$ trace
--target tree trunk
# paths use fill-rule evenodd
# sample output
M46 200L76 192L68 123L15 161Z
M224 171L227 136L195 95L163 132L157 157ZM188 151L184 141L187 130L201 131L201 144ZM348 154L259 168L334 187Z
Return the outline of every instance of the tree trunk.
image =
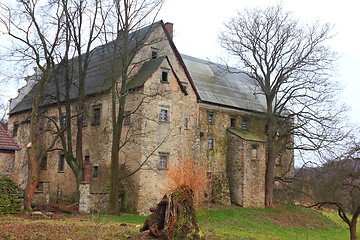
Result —
M350 225L349 224L350 230L350 238L351 240L355 240L359 239L357 237L356 227L357 223L357 219L360 214L360 205L356 210L354 214L353 215Z
M28 147L27 152L28 150L28 172L26 185L24 193L24 210L30 210L32 209L31 205L37 185L38 181L39 173L37 154L37 137L39 118L39 107L40 97L42 93L42 85L39 90L36 94L33 101L32 108L30 124L30 130Z
M166 194L159 203L145 222L143 226L140 230L141 232L149 230L149 236L166 239L175 239L179 240L186 239L204 239L204 236L197 222L196 218L193 198L194 196L193 192L188 187L184 186L175 190L170 194Z
M276 134L275 123L275 122L272 109L272 98L271 98L267 100L267 122L268 126L267 141L267 157L265 177L265 206L268 207L272 207L273 205L273 196L275 176L275 163L276 157L275 140L274 138Z
M32 206L31 206L35 191L37 186L39 174L38 171L38 165L37 160L36 151L35 147L33 150L33 146L27 150L28 152L28 172L26 185L24 193L24 209L28 211L32 209Z

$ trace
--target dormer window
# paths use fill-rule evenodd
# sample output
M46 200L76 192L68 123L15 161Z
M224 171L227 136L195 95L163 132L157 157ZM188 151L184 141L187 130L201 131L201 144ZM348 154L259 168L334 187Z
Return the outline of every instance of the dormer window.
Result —
M161 79L160 81L163 83L169 83L169 71L171 70L163 68L162 70Z
M158 57L159 49L155 48L151 48L151 58L154 59Z

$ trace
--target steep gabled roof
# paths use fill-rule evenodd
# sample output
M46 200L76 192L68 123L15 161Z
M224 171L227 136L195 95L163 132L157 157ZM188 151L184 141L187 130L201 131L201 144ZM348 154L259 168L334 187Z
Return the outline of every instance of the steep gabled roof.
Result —
M120 67L122 64L122 49L118 46L121 46L122 40L120 39L97 47L92 50L85 83L85 95L99 94L108 90L111 88L112 77L117 77L120 72ZM161 20L150 25L130 33L129 37L130 41L129 52L130 57L133 57L138 51L140 45L145 42L152 32L159 26L164 25L164 24ZM78 86L79 78L77 68L78 70L78 58L76 57L68 61L72 68L69 72L73 73L72 80L72 84L70 88L70 99L74 99L78 97ZM36 84L30 91L14 108L10 110L9 114L13 114L22 111L31 109L32 101L38 86ZM54 80L47 84L47 87L42 97L40 106L51 104L56 102L56 95L55 80ZM56 75L59 76L60 88L65 89L65 69L59 74ZM116 61L116 65L115 74L112 73L112 61ZM61 102L65 99L63 95Z
M198 93L200 100L203 102L255 112L262 113L266 112L266 102L263 95L255 94L259 89L255 81L248 76L243 72L237 69L231 69L231 73L227 71L225 66L221 66L217 64L207 61L185 55L181 55L193 81Z
M12 139L4 128L3 128L0 123L0 150L12 150L14 151L21 150L21 149L17 143Z

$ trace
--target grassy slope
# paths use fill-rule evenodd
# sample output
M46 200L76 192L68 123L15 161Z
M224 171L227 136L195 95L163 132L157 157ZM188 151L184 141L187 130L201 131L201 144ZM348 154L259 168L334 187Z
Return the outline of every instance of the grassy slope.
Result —
M337 215L336 213L322 212L297 206L287 205L277 209L259 209L233 208L210 209L204 210L199 213L199 219L203 228L204 232L207 232L210 239L299 239L349 239L349 232L344 224Z

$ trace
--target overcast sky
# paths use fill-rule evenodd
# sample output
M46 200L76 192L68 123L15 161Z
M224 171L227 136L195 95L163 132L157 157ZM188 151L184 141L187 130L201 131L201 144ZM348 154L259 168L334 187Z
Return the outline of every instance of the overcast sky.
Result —
M334 31L337 35L329 42L333 50L339 53L341 57L338 63L338 76L333 78L340 82L345 87L341 98L345 103L351 107L350 116L350 120L360 125L360 74L357 73L360 67L360 3L356 0L331 1L327 0L304 0L300 1L290 0L283 0L284 9L293 12L295 17L306 22L319 20L323 23L329 22L335 25ZM226 56L223 49L219 45L217 37L223 27L223 23L228 21L231 17L236 15L238 9L240 11L245 8L260 7L278 3L278 1L272 0L223 0L219 1L199 0L167 0L160 14L160 18L165 22L170 22L174 23L174 41L177 47L180 52L194 57L205 59L215 60L220 56Z
M226 56L225 52L220 46L217 38L222 28L224 22L226 22L239 11L245 8L260 7L278 3L278 1L272 0L223 0L219 1L199 0L167 0L160 13L159 18L166 22L170 22L174 23L174 41L178 49L181 53L200 58L216 61L218 57L222 57ZM351 107L350 116L350 120L360 125L360 78L357 72L360 65L360 44L358 43L360 38L360 3L355 0L332 1L326 0L304 0L300 1L290 0L283 0L284 9L294 12L294 16L304 21L314 21L318 19L323 23L328 22L333 23L335 27L336 36L329 42L333 50L339 53L342 56L338 62L338 76L333 77L344 85L344 91L341 98L345 103ZM6 94L6 98L16 97L18 86L1 91Z

